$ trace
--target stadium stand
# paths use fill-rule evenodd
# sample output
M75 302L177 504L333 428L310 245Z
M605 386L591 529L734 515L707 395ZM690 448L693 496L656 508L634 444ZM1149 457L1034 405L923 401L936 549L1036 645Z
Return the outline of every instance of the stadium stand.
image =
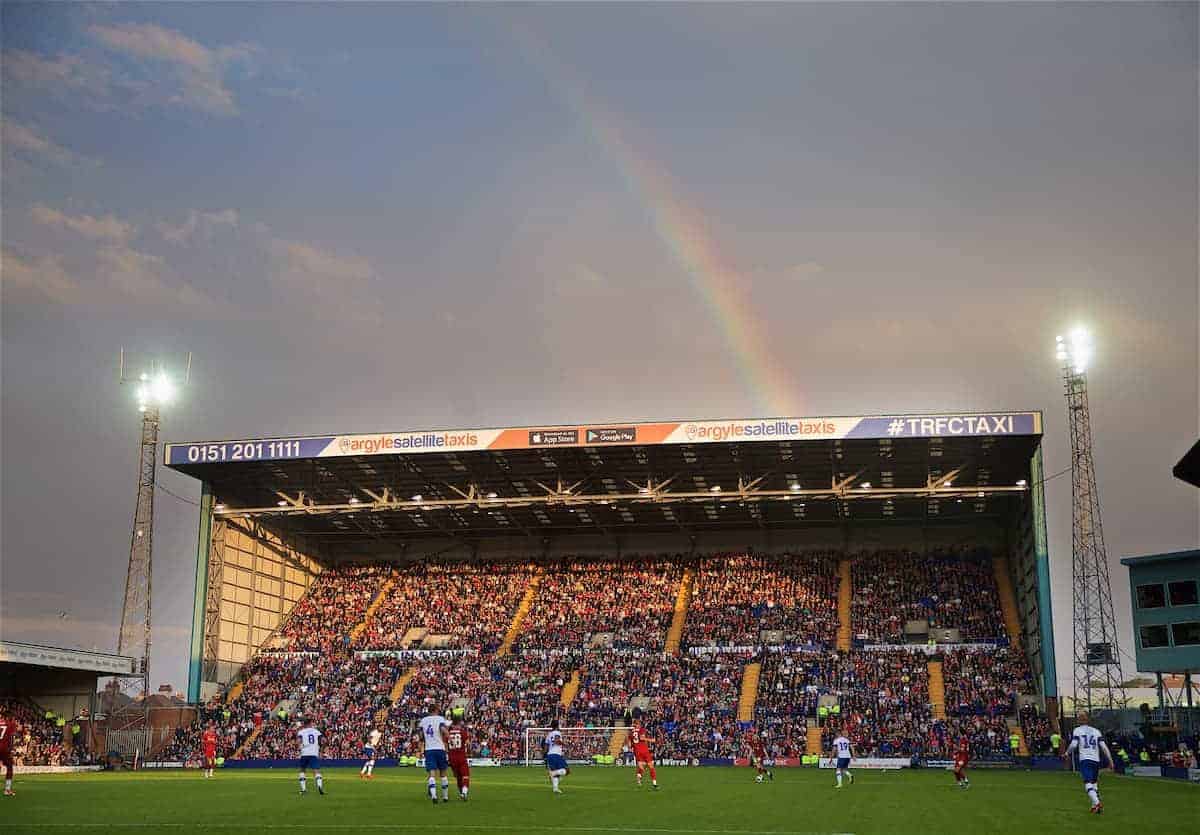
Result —
M4 715L17 721L21 727L12 748L15 765L63 765L69 762L71 754L64 748L62 729L56 726L55 722L46 718L44 711L24 700L2 697L0 702Z
M220 727L222 754L267 759L294 756L293 722L303 715L325 729L323 752L332 758L357 756L366 733L376 721L384 735L382 756L416 753L421 745L413 730L422 714L464 704L477 741L494 757L521 759L526 727L544 727L556 716L567 726L620 727L631 702L647 703L658 756L669 759L740 756L748 729L763 734L772 757L798 757L844 730L859 755L942 756L965 736L978 757L1008 757L1008 721L1019 722L1027 739L1047 738L1045 720L1016 710L1019 695L1031 691L1030 671L1020 650L1006 648L1006 621L991 561L983 551L959 550L920 555L910 552L768 554L730 553L702 556L577 557L553 561L353 565L324 571L280 631L289 652L262 652L245 665L239 678L204 711L199 723L173 740L168 752L186 759L197 756L200 729L209 720ZM862 647L865 642L901 643L905 621L917 619L959 630L978 646L933 655L944 673L945 715L933 691L926 653ZM430 648L430 640L447 652L423 657L357 656L357 652ZM840 650L849 606L856 646ZM610 739L617 754L626 743L620 732ZM844 589L848 569L854 588Z

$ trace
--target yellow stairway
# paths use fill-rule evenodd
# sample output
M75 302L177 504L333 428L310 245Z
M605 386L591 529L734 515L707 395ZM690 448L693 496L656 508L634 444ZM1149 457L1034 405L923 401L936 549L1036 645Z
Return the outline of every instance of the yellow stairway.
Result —
M848 653L852 645L851 603L852 599L852 584L851 565L849 559L840 560L839 569L840 579L838 597L839 626L837 637L837 650Z
M1007 558L1003 557L994 557L993 562L993 567L999 593L1000 602L1007 632L1012 646L1017 647L1021 645L1021 629L1016 600Z
M245 683L244 680L239 679L228 692L226 698L226 704L229 705L236 701L244 690Z
M393 576L389 576L372 602L368 607L361 622L353 627L349 635L351 647L365 630L370 621L395 585L397 579Z
M930 660L928 664L928 685L930 702L934 719L944 719L946 715L945 708L945 688L942 661Z
M807 728L806 739L806 748L805 753L821 755L822 751L822 733L820 727L816 726L811 726Z
M665 652L672 654L678 654L686 621L688 609L693 591L695 576L692 568L685 568L677 595L672 622L666 638Z
M539 568L536 574L530 581L501 645L497 651L497 656L506 656L511 650L512 645L519 635L522 624L531 609L543 576L544 570Z
M560 698L560 704L563 709L569 708L577 694L581 684L581 675L579 670L575 670L568 681L563 687Z
M611 756L618 757L621 755L622 749L629 734L628 728L617 728L611 737L607 753Z
M240 759L242 755L243 751L250 749L253 743L261 733L266 724L271 720L269 716L264 718L262 723L253 729L250 734L234 752L230 759Z
M759 680L761 672L761 664L757 662L749 663L744 669L737 711L737 720L745 722L753 721L755 704L757 699Z
M414 676L417 668L415 666L407 669L395 682L389 694L390 705L394 705L401 697L405 689ZM386 721L390 707L379 708L376 714L375 719L377 723L382 724Z

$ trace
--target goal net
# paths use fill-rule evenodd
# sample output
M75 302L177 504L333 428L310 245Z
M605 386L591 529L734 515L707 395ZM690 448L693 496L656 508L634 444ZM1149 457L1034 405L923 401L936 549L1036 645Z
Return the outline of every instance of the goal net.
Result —
M620 749L616 751L612 761L607 760L614 735L618 731L624 731L628 729L615 727L561 727L559 730L562 736L563 753L569 763L612 764L620 761ZM547 727L531 727L525 729L523 742L524 766L541 766L544 760L544 752L543 741L551 729Z

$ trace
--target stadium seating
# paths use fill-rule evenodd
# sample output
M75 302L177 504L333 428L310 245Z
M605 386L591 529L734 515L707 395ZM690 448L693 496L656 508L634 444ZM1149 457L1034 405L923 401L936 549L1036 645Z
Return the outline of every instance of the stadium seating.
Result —
M932 629L959 629L965 641L1007 641L1005 621L990 557L984 550L937 550L925 556L902 550L879 551L857 554L852 558L853 597L852 604L852 628L857 643L899 644L905 641L904 629L907 621L926 620Z
M965 736L977 756L1005 756L1018 695L1033 690L1028 667L1019 649L1009 649L991 561L983 552L960 550L919 555L902 550L851 555L853 647L839 651L839 589L847 556L838 553L778 554L729 553L693 558L679 556L581 557L552 561L353 566L325 570L281 630L289 652L259 654L243 668L236 698L215 700L201 717L219 725L221 753L253 758L294 757L294 721L303 716L323 728L323 756L356 757L376 716L382 717L382 756L418 754L422 742L413 732L420 715L465 703L477 746L504 760L524 757L524 729L559 719L566 726L617 727L634 699L645 703L658 757L669 759L741 756L749 728L763 735L771 757L797 757L807 752L810 726L817 726L825 750L837 732L846 732L858 755L944 756ZM906 620L960 629L966 641L990 645L943 653L946 718L933 718L925 653L862 648L863 643L901 643ZM433 635L448 655L358 658L357 651L428 648ZM196 756L201 722L166 746L171 755ZM747 664L760 674L745 716L739 723L737 709ZM1020 715L1028 739L1046 736L1036 717ZM663 652L673 618L680 652ZM679 595L686 567L695 581L691 595ZM817 711L823 697L837 709L826 717ZM682 624L674 612L679 598L688 603ZM511 628L511 653L497 652ZM525 618L514 618L524 599L531 603ZM704 647L744 648L716 653Z
M826 553L797 555L784 553L776 555L718 555L704 559L697 577L684 634L684 644L690 646L756 646L764 642L759 637L763 631L778 631L787 645L832 646L837 634L838 563L835 555Z
M491 653L497 648L507 626L511 621L535 569L528 564L475 566L423 564L399 570L396 581L356 642L356 648L376 650L409 648L403 641L409 629L422 629L429 635L446 636L448 647L473 649Z
M0 698L0 704L3 708L4 715L17 721L22 729L11 746L16 765L63 765L68 763L71 754L62 745L62 729L56 726L55 722L47 719L43 711L23 700L8 698Z

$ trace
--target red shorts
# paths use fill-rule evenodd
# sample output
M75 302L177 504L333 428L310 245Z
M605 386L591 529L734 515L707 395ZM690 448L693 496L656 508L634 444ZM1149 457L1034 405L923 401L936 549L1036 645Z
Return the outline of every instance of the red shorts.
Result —
M653 757L648 747L649 746L635 746L634 753L635 761L641 763L653 763Z
M215 766L216 752L206 750L204 753L204 762L207 769Z
M955 758L954 763L954 770L961 770L965 768L968 764L969 760L961 758Z
M449 765L456 775L460 776L469 776L470 768L468 759L463 752L451 752L448 757Z

